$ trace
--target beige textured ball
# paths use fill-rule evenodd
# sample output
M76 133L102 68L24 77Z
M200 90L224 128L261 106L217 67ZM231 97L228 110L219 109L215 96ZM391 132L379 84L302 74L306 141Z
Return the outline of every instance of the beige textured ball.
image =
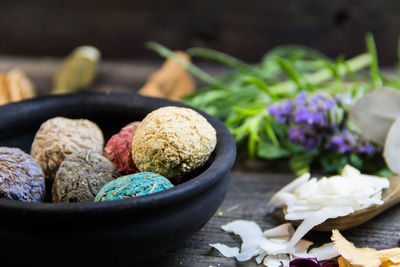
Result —
M102 154L104 141L103 135L101 130L95 123L85 119L71 119L60 117L55 117L44 122L36 134L31 150L31 154L39 164L43 171L46 179L53 180L60 165L66 156L84 149L88 149Z
M217 141L216 132L212 125L201 115L192 109L171 106L160 108L148 114L141 123L136 132L132 142L132 158L139 170L143 172L147 171L157 173L168 178L179 176L189 172L205 163L214 149Z

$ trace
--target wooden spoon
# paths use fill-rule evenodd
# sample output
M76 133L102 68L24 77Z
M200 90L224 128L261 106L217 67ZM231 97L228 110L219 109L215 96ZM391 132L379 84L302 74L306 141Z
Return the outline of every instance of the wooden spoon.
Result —
M327 220L321 224L314 227L313 230L320 231L327 231L331 233L332 229L344 230L352 228L362 224L366 222L384 211L397 204L400 203L400 175L389 178L390 183L390 187L382 191L382 200L385 202L381 205L377 205L364 209L356 211L353 213L346 216L339 217ZM296 221L289 221L294 225L298 226L302 222L300 219ZM283 211L285 216L287 212L286 207Z

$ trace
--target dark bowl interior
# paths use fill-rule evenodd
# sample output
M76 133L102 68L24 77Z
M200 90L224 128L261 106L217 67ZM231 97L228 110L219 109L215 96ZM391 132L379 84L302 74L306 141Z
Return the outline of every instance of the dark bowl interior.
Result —
M98 203L57 204L49 203L29 203L0 199L0 212L3 219L0 222L0 244L5 245L1 253L8 256L1 262L23 264L30 263L58 265L57 261L62 260L62 264L109 263L116 265L133 263L153 257L175 247L196 232L210 219L222 202L228 188L230 172L236 153L234 140L224 125L218 120L201 112L217 131L217 146L212 156L205 166L186 177L186 181L170 190L138 198ZM142 120L149 112L160 107L169 105L184 106L183 104L163 99L152 98L126 93L83 93L80 94L44 97L0 107L0 146L18 147L29 153L34 136L40 125L48 119L57 116L89 119L97 123L103 131L106 140L128 123L137 120Z

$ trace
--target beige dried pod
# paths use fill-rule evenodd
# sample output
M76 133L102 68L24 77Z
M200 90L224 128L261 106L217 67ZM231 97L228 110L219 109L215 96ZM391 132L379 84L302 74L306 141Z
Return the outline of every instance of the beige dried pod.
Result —
M210 123L201 115L192 109L170 106L160 108L148 114L141 123L136 132L132 142L132 158L139 170L143 172L147 171L157 173L168 178L171 178L185 174L203 165L208 159L215 147L217 142L216 131Z
M39 164L43 171L46 179L53 180L59 167L59 166L66 156L84 149L88 149L102 154L104 141L103 135L101 130L95 123L85 119L71 119L60 117L55 117L44 122L36 134L31 149L31 154Z
M0 74L0 105L12 102L20 101L26 99L31 98L35 96L35 89L33 84L22 70L15 68L6 73Z
M7 104L10 100L10 99L6 82L6 75L4 74L0 74L0 105Z

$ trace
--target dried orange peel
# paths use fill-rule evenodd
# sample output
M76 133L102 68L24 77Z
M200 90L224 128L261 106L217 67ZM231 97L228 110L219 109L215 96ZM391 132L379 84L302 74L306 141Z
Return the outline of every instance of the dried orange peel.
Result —
M331 239L332 239L335 248L341 255L338 261L340 267L362 266L367 267L379 267L400 266L400 248L394 248L382 250L378 250L371 248L359 248L355 247L352 243L348 241L342 236L338 230L333 230Z

